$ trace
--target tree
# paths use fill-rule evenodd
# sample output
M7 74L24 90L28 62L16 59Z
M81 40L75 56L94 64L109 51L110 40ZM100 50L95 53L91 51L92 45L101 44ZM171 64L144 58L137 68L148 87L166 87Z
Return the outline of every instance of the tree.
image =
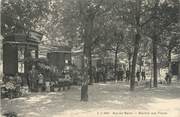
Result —
M173 72L171 70L171 55L174 50L178 49L178 48L180 45L179 35L180 36L178 33L180 32L179 27L179 25L177 24L175 25L170 27L166 29L163 33L160 38L161 38L160 45L160 47L163 47L166 51L165 55L166 54L167 55L168 67L169 73Z
M133 91L135 87L135 79L136 65L138 54L140 44L142 33L142 27L148 23L151 18L149 16L149 11L151 11L152 7L151 2L147 0L139 0L131 1L127 0L129 1L122 1L117 4L115 8L115 12L116 10L118 17L119 15L119 19L127 24L132 28L134 33L133 40L133 49L132 62L131 75L130 90Z
M155 4L150 16L152 17L152 20L148 22L148 26L147 24L144 30L148 33L148 36L152 39L153 51L153 69L154 83L153 81L154 87L157 87L157 79L158 81L157 72L157 59L158 47L160 40L160 36L168 27L173 25L177 22L178 10L179 2L175 0L175 1L168 0L163 2L158 0L159 1L155 1Z
M111 52L114 53L114 74L115 72L114 76L117 81L117 67L118 63L117 65L118 59L118 54L122 49L122 43L124 39L124 33L122 29L118 29L118 27L111 27L113 28L108 27L109 30L111 30L111 34L109 33L108 35L110 36L106 36L107 40L106 38L106 43L104 47Z
M1 19L1 23L2 21L1 28L2 29L1 32L3 36L5 36L9 33L13 32L17 32L17 31L26 29L29 30L33 29L37 29L38 25L37 24L44 19L48 17L47 16L49 12L48 8L49 4L49 1L47 0L40 1L32 0L34 1L20 0L22 1L14 0L3 0L1 6L2 4Z
M103 14L106 10L107 5L108 1L99 0L93 1L95 0L89 1L91 0L77 0L75 1L63 1L65 7L63 11L63 25L65 30L67 30L67 32L72 32L75 36L79 35L83 43L83 68L82 66L83 74L83 80L81 94L81 100L84 101L88 101L88 83L91 78L91 61L92 49L91 47L94 42L96 42L97 35L94 34L95 30L94 25L96 17Z

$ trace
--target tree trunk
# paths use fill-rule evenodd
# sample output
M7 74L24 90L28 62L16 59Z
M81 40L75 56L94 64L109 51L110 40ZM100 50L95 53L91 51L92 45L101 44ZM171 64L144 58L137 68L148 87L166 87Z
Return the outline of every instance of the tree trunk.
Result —
M153 75L154 79L153 83L154 87L157 87L158 83L157 82L157 36L154 36L152 43L153 41Z
M171 54L172 50L171 47L168 51L168 72L170 76L169 80L169 84L171 84L172 71L171 66Z
M3 77L3 38L1 34L0 37L0 80L4 80L2 79Z
M91 68L92 67L91 63L92 65L91 60L92 62L91 57L91 48L92 38L93 22L93 17L87 17L85 25L84 41L84 50L83 55L84 53L83 57L84 55L83 60L84 61L83 68L83 78L81 90L81 101L88 101L88 86L90 78L92 72L90 71L92 71Z
M89 48L88 53L89 53L88 56L89 60L88 58L89 62L88 60L89 69L89 73L88 71L90 79L90 80L89 84L92 85L93 83L92 70L92 55L91 48Z
M115 52L115 59L114 70L114 74L115 80L118 80L117 75L117 60L118 48L118 44L117 44Z
M134 91L135 87L135 78L136 66L138 53L139 49L139 45L141 37L140 32L140 16L141 16L140 14L142 1L141 0L137 0L139 1L135 1L137 2L137 7L136 5L137 9L137 10L135 14L137 15L135 15L136 27L136 31L137 31L135 35L134 50L133 54L132 67L131 73L130 86L130 90L133 91Z
M158 71L157 64L157 50L158 40L159 36L158 38L159 26L157 20L155 20L152 25L153 25L154 29L152 30L154 31L153 34L152 42L153 46L153 79L154 77L153 82L154 87L158 87L158 84L157 71L158 73L157 69ZM155 4L153 16L154 15L156 18L158 14L157 15L158 11L158 5L160 0L157 0Z
M89 50L87 45L85 42L84 49L83 62L84 60L83 67L83 77L82 81L81 94L81 101L88 101L88 82L90 77L89 76L89 60L90 62L89 58L88 54L89 56L88 50Z
M135 87L135 77L136 65L138 52L139 48L139 44L140 40L141 37L139 33L138 32L135 36L134 50L133 54L132 67L131 73L130 86L130 90L133 91L134 91Z
M132 54L130 53L128 53L128 66L130 72L131 70L131 60Z
M168 70L170 74L171 72L171 54L172 50L170 48L168 51Z
M139 67L140 73L142 71L143 61L142 60L142 56L140 56L140 69Z
M128 54L128 66L129 74L128 78L129 76L128 81L129 82L131 75L132 65L131 67L132 61L131 63L132 53L130 51Z
M179 82L180 80L180 61L178 64L178 78L177 78Z

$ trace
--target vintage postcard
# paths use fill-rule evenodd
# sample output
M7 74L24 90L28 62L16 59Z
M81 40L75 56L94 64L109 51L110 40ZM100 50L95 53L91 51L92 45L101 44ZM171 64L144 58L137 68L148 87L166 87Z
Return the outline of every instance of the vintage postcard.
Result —
M3 117L180 117L180 0L1 0L1 8L0 59L0 79L1 97L0 116Z

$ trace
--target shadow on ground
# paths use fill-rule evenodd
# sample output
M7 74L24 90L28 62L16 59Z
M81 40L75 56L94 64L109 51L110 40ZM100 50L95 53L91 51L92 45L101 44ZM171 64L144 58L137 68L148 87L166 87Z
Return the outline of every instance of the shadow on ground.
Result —
M175 101L172 103L180 102L180 84L178 83L170 85L171 86L165 85L159 85L159 87L150 89L151 88L144 88L140 87L135 90L134 92L130 92L128 83L121 82L117 83L107 82L109 83L103 84L94 84L90 86L89 87L89 101L87 102L80 102L80 88L81 87L77 86L72 87L69 91L63 92L40 93L33 93L27 97L24 97L11 100L5 99L2 100L2 112L5 112L10 111L18 113L19 116L26 117L49 117L55 115L61 115L61 114L66 112L83 113L96 111L102 109L114 109L118 110L135 109L147 110L151 107L155 107L154 105L158 104L162 104L166 103L170 101ZM180 107L173 107L175 108L179 108L180 110Z

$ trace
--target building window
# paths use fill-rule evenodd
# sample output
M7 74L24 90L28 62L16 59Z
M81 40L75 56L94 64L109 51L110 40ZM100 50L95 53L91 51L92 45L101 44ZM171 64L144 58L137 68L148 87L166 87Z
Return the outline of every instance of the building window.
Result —
M23 47L19 47L18 50L18 72L20 73L24 73L24 53L25 49Z
M24 73L24 63L22 62L18 62L18 72L20 73Z
M65 60L65 63L68 64L68 60Z
M31 56L34 60L36 58L35 51L36 50L31 50Z

